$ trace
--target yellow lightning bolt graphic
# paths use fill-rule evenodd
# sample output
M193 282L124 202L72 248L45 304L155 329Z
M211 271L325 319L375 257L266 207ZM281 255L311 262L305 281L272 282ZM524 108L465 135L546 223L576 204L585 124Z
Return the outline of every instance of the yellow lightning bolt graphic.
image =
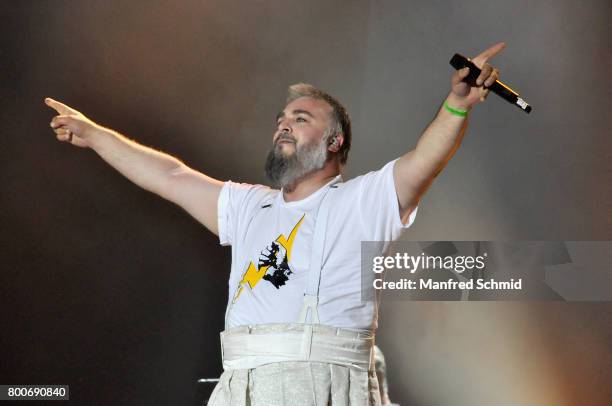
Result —
M264 276L269 266L262 266L261 268L257 268L251 261L248 268L239 284L239 286L233 299L233 303L235 303L247 283L252 290ZM288 240L282 233L275 241L285 248L287 255L287 261L289 261L291 257L292 246L298 230L304 219L305 213L291 231Z

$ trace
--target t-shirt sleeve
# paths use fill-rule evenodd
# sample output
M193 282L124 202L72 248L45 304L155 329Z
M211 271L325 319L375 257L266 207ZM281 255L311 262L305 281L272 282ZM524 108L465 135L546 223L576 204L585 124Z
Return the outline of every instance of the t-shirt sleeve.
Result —
M368 173L362 177L360 185L358 207L360 214L361 221L366 239L373 241L392 241L396 239L400 236L401 232L412 225L416 216L417 208L412 211L409 216L408 221L404 224L400 216L398 199L393 176L393 171L394 165L397 159L388 163L380 170Z
M257 187L253 185L241 183L235 183L231 181L226 181L222 188L218 200L218 205L217 209L218 215L218 228L220 244L225 246L233 244L235 240L236 230L240 220L240 215L245 212L249 197Z

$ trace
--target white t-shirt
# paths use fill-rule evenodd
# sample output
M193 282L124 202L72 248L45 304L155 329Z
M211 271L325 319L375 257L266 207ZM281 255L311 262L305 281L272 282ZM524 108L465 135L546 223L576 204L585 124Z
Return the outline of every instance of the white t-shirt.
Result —
M380 169L339 184L335 190L327 185L300 201L285 202L282 192L262 185L237 184L229 181L224 184L218 202L218 224L220 244L232 246L232 264L229 282L229 295L226 316L226 328L244 325L271 323L296 323L301 310L306 283L316 214L325 192L329 193L329 212L323 254L318 310L320 323L342 328L365 329L376 327L377 307L376 300L361 301L361 241L392 241L398 238L402 230L410 226L414 221L416 209L411 213L407 224L402 224L393 177L394 160Z

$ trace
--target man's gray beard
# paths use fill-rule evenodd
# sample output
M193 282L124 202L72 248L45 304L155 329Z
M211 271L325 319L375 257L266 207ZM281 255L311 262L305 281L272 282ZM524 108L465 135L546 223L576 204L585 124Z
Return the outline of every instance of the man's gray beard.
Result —
M266 160L265 169L266 175L275 188L284 188L307 175L323 168L328 158L327 143L327 138L325 135L319 144L307 145L299 147L294 143L295 149L294 153L287 157L282 152L278 145L269 152Z

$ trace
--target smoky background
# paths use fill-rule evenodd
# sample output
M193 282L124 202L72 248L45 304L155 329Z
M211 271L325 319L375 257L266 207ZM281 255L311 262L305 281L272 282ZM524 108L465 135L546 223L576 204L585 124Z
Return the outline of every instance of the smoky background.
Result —
M354 139L345 179L376 169L412 148L449 90L452 71L448 61L455 51L472 56L501 39L509 47L491 62L502 70L502 79L534 106L530 116L494 96L475 109L463 145L421 202L415 223L401 238L412 241L483 240L610 240L612 226L609 112L612 106L606 81L611 63L610 1L536 1L308 1L56 1L0 2L0 113L3 137L0 152L1 210L0 264L2 320L0 379L7 384L69 384L72 404L201 404L213 388L195 383L197 378L218 376L221 371L219 340L227 298L230 251L180 209L132 185L91 152L57 142L48 125L53 113L42 102L47 95L69 104L101 124L175 156L214 178L255 183L265 182L262 166L274 131L274 117L283 104L287 86L307 81L339 97L352 115ZM381 305L378 343L386 354L392 401L413 405L474 404L522 405L605 404L611 396L608 376L612 369L610 303L392 302Z

